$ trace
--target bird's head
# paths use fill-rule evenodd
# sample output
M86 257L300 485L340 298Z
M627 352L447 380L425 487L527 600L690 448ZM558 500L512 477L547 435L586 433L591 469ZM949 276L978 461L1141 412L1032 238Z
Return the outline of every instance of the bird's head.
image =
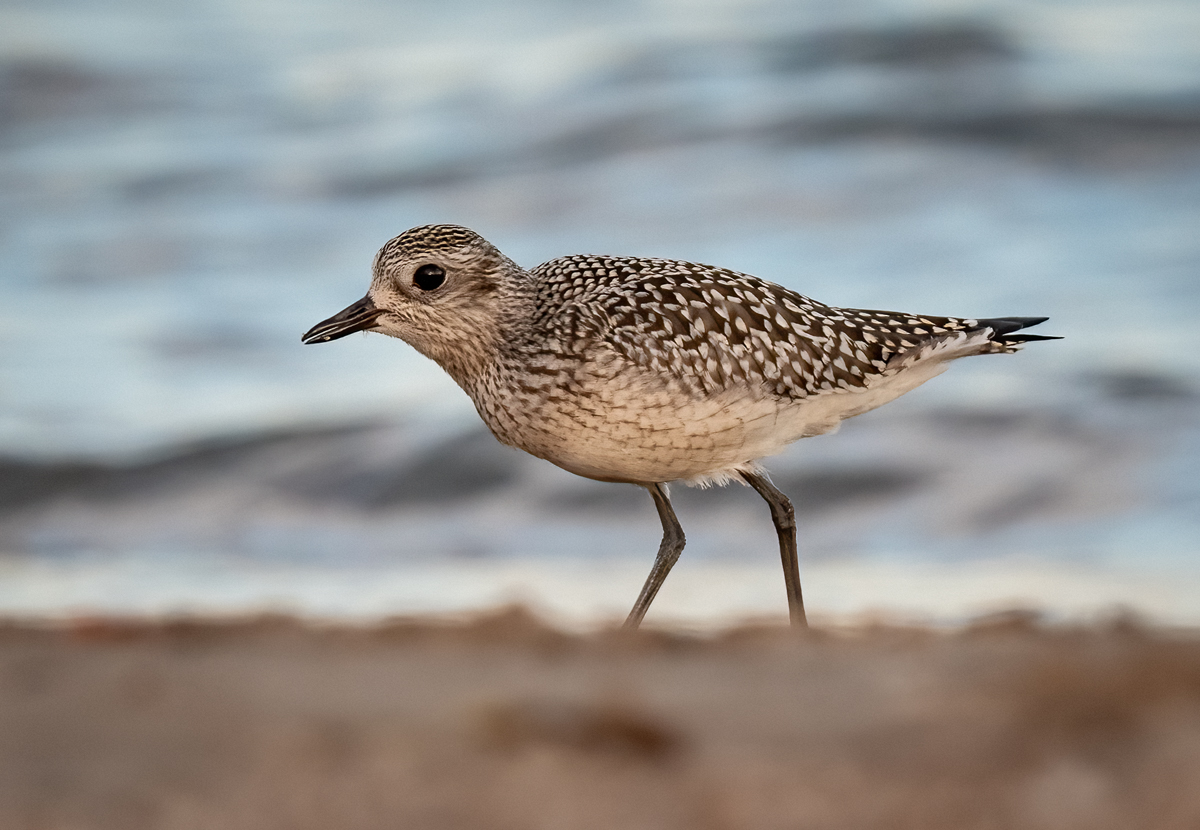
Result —
M402 339L441 365L461 383L492 359L503 338L506 324L532 290L528 275L491 244L470 229L454 225L428 225L409 229L384 245L375 257L371 287L364 298L314 327L302 337L304 343L328 342L358 331L376 331Z

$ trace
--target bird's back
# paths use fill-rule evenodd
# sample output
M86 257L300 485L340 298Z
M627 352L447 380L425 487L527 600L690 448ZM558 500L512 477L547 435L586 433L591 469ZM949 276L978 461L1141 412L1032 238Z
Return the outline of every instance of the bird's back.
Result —
M552 330L575 350L610 347L638 366L672 376L698 394L713 394L733 386L759 386L778 396L795 399L860 390L881 379L909 356L944 340L986 329L993 321L832 307L764 280L726 269L675 260L577 255L548 261L531 271L538 286L538 330ZM1016 346L984 337L979 351L1011 352Z

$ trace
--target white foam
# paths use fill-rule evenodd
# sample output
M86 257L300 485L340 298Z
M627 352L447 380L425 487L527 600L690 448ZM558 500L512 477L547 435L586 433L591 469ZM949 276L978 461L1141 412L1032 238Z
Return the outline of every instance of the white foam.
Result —
M0 559L0 615L58 618L76 614L219 615L278 610L327 620L368 621L392 615L463 613L520 601L559 625L581 629L622 620L650 566L643 559L551 560L529 558L492 561L411 563L385 568L269 567L213 559L191 561L132 559L57 561ZM1036 608L1054 619L1084 620L1125 608L1159 624L1200 626L1200 573L1180 571L1148 571L1045 563L1019 558L948 564L852 561L818 563L804 567L803 580L810 617L819 624L878 617L954 626L980 614L1015 608ZM705 630L749 618L786 618L783 582L777 563L681 562L665 584L646 621Z

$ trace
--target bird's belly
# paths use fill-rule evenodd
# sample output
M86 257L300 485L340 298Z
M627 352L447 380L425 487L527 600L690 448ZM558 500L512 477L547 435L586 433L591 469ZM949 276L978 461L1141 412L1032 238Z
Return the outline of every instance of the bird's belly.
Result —
M526 389L523 394L473 397L484 421L500 440L579 475L599 480L644 483L682 480L702 483L722 480L741 470L752 469L755 461L778 453L798 439L835 431L841 421L886 403L944 370L944 360L926 360L902 374L861 389L841 389L800 398L780 397L764 387L740 386L712 394L697 395L675 384L624 369L583 385L558 382L541 389Z
M563 406L543 419L539 445L526 449L572 472L592 478L646 483L701 478L743 466L752 459L780 451L787 441L780 442L777 405L767 400L741 401L731 407L718 400L663 401L642 399L636 405L611 407L601 411Z
M777 453L799 438L836 429L838 418L831 418L825 407L811 409L802 402L778 398L761 390L736 389L697 399L674 390L627 389L610 387L590 396L557 395L533 405L503 412L479 410L497 438L579 475L600 480L645 483L681 480L705 481L722 479L740 469L750 469L754 460Z

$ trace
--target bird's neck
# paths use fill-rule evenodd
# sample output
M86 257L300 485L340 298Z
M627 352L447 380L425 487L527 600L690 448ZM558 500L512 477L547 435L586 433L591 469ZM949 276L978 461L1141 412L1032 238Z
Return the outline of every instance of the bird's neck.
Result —
M453 333L442 332L440 337L418 348L435 361L470 395L485 376L493 374L497 366L503 364L505 356L520 348L527 338L531 320L535 317L537 297L532 277L515 266L512 278L504 280L486 304L463 308L455 321Z

